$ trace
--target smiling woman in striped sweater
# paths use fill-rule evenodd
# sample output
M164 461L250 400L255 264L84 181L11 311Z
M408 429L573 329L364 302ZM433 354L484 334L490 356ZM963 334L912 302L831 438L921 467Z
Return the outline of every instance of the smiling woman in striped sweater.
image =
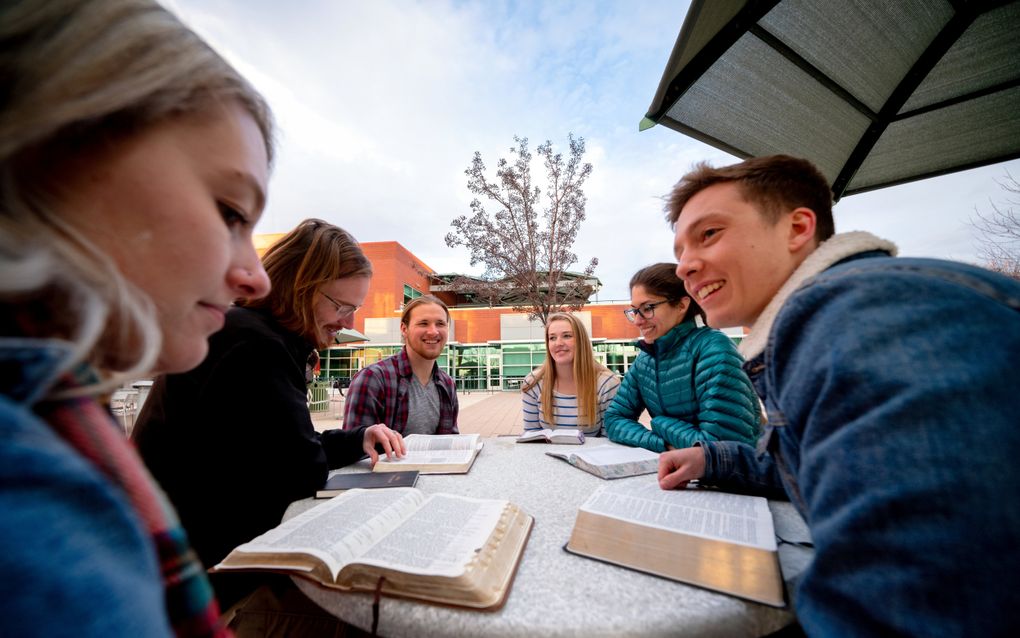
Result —
M542 365L527 376L522 387L522 408L524 430L562 427L579 428L588 436L601 436L604 432L604 414L621 383L612 371L595 361L590 339L584 325L572 314L556 313L549 316L546 326L546 360Z

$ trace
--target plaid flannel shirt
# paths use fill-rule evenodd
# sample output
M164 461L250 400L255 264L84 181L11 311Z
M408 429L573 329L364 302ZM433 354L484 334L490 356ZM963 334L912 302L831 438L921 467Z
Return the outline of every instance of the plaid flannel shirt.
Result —
M393 430L403 433L407 425L409 384L413 378L413 371L404 347L399 353L369 366L360 371L352 380L347 395L343 428L347 430L383 423ZM457 421L459 409L454 379L434 365L432 375L438 389L440 400L439 426L435 434L458 434Z

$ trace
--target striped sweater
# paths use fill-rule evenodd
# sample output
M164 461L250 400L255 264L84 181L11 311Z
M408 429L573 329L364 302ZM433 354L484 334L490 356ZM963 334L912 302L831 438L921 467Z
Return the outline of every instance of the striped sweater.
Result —
M559 427L578 427L578 407L577 396L561 394L553 391L553 423L548 423L541 413L541 396L544 379L540 379L534 386L522 393L522 413L524 430L549 429ZM620 385L620 379L614 374L606 370L597 380L596 403L598 412L596 421L581 428L586 435L599 436L604 435L604 416ZM534 382L533 372L525 380L524 387Z

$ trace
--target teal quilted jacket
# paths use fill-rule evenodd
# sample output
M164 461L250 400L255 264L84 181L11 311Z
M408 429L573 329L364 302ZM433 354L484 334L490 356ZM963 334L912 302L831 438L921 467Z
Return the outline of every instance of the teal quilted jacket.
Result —
M606 433L615 442L663 453L667 444L677 448L691 447L697 441L733 440L754 445L760 431L760 404L749 379L741 367L743 360L732 341L723 333L707 327L697 327L693 321L684 321L651 344L637 343L643 351L634 362L605 415ZM646 408L651 416L651 432L636 420Z

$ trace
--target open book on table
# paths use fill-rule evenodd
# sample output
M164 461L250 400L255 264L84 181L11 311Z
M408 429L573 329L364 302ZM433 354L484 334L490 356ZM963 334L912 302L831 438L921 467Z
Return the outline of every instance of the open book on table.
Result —
M496 609L504 603L534 520L510 502L442 494L428 495L414 488L395 488L383 490L352 490L303 513L235 549L211 571L274 571L311 579L324 586L349 591L376 592L390 596L477 609Z
M584 443L585 439L583 431L577 428L545 428L541 429L524 430L522 434L516 439L516 443L536 442L543 443L580 445Z
M657 472L659 455L649 450L608 442L602 445L569 452L546 452L546 454L564 460L578 468L605 479L621 478Z
M389 460L383 455L373 468L374 472L391 472L411 470L417 470L422 474L450 474L467 473L482 446L479 434L431 435L412 434L404 438L407 453L404 458Z
M610 484L600 487L579 509L572 534L565 548L570 552L777 607L785 607L782 581L772 517L766 498L697 489L663 491L654 480Z

